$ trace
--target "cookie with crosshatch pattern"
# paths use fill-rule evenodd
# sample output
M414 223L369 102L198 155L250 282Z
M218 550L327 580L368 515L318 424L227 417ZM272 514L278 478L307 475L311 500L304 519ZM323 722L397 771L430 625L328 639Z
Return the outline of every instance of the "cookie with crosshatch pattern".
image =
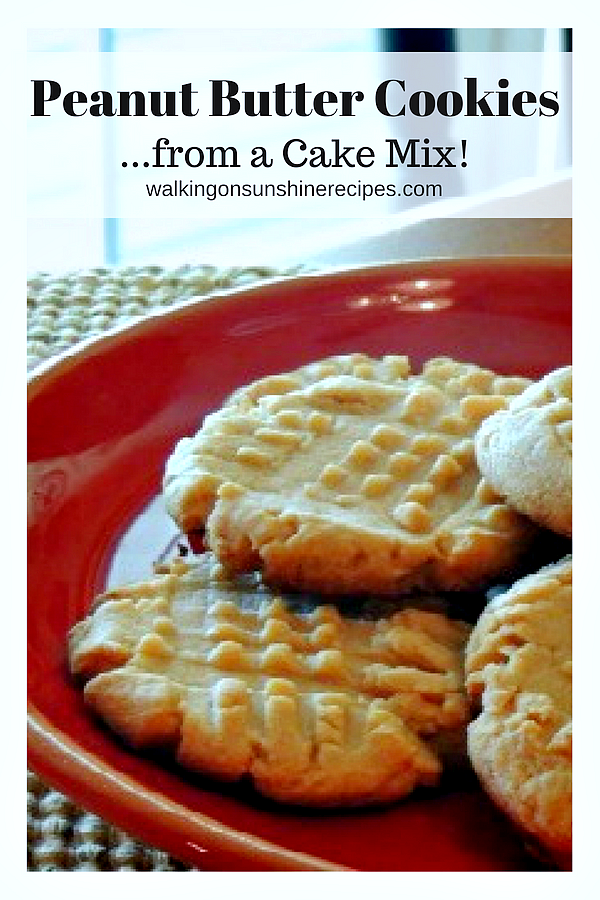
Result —
M466 682L468 692L479 712L468 728L468 752L474 767L485 789L537 847L542 849L562 867L569 868L571 861L572 800L572 559L566 558L516 582L509 591L498 596L487 606L474 628L466 649Z
M551 372L525 390L522 395L512 400L507 410L499 411L484 421L476 437L476 455L481 471L498 492L514 507L540 524L569 537L572 531L572 366L566 366Z
M228 579L209 553L188 561L175 561L148 581L102 594L88 617L74 626L69 635L69 660L72 673L85 678L84 700L118 733L136 748L167 745L182 765L228 782L250 777L258 791L279 801L316 806L349 806L397 800L419 785L436 785L441 775L446 751L464 743L468 713L461 659L471 627L437 612L410 607L394 613L389 619L344 618L333 605L297 604L295 609L267 589L256 575Z
M357 354L330 358L292 372L263 379L236 392L220 410L206 417L197 435L180 441L167 464L164 486L167 508L185 531L206 525L210 547L232 571L260 568L268 582L331 594L358 593L398 594L412 589L449 590L473 588L512 566L526 547L534 527L509 507L482 478L475 462L473 438L483 418L502 408L531 382L525 378L501 376L479 366L441 357L426 362L420 374L412 374L407 357L390 355L378 360Z

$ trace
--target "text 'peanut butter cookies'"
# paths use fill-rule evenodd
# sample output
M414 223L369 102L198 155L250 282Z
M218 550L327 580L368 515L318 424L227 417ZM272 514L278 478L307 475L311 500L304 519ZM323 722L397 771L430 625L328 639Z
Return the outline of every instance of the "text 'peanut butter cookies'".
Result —
M208 553L191 563L177 562L147 582L102 594L92 614L72 629L69 641L70 671L88 679L84 693L87 703L135 748L169 745L182 765L228 782L249 777L260 792L279 801L315 806L358 805L399 799L419 785L434 785L441 775L444 747L464 743L468 714L462 659L470 627L433 612L407 608L382 621L344 619L333 606L316 606L305 612L294 612L251 576L227 581Z
M484 421L476 438L476 454L481 471L490 483L511 505L537 522L561 534L570 535L572 530L572 368L568 366L551 372L512 401L507 410L498 412Z
M498 804L534 842L563 867L569 867L571 855L572 783L572 566L570 557L560 563L546 567L536 574L522 579L507 592L494 599L484 611L473 631L466 650L467 693L481 706L481 712L468 729L468 753L484 787Z
M231 570L261 569L268 582L326 593L396 594L415 588L438 590L472 588L512 566L527 544L532 528L482 480L474 458L474 435L484 417L506 407L508 400L530 383L527 379L501 377L488 370L442 357L428 362L420 375L412 375L406 357L385 357L379 361L358 355L330 359L290 374L265 379L236 393L223 409L207 417L197 436L181 441L168 463L164 483L167 507L185 531L208 523L208 543Z

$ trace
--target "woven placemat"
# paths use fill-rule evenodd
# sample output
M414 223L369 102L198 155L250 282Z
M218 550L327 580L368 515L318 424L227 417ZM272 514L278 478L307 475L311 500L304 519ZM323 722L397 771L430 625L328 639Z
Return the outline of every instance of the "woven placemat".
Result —
M167 307L179 301L196 296L206 296L217 291L286 273L264 268L236 268L221 270L208 266L184 266L171 271L157 266L119 268L101 268L64 274L59 277L41 273L29 279L27 300L28 322L28 369L82 340L121 323L139 318L159 307ZM32 771L27 773L27 866L30 871L90 870L97 871L184 871L190 869L166 853L139 842L96 815L82 809L65 796L47 785Z
M85 338L99 334L116 325L137 319L154 310L196 296L206 296L216 291L243 286L250 282L292 272L280 272L264 267L219 269L209 266L182 266L171 271L158 266L102 268L71 272L60 276L39 273L28 280L27 308L28 352L28 369Z

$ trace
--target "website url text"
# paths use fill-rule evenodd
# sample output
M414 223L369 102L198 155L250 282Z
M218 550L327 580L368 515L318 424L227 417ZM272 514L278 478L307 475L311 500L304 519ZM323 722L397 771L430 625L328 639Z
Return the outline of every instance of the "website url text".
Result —
M169 182L145 185L148 197L184 197L199 198L211 201L221 198L237 198L248 197L259 198L286 197L303 198L326 197L342 197L359 198L364 201L372 197L413 197L440 198L443 194L441 184L406 183L401 185L377 183L373 184L360 181L348 184L339 183L319 184L306 183L301 180L276 183L241 184L237 183L200 183L180 179Z

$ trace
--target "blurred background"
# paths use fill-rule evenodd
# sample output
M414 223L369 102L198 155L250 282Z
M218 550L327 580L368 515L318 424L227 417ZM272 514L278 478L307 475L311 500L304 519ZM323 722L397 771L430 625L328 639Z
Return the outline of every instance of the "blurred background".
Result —
M61 203L79 196L87 173L84 160L80 171L61 166L61 116L42 121L30 120L30 140L56 156L54 183L36 182L36 171L28 172L28 272L56 272L79 268L107 265L144 265L150 263L171 267L185 264L294 266L305 262L343 263L393 257L398 253L398 233L402 232L404 255L442 255L465 237L459 225L426 229L431 246L423 245L423 222L449 217L500 217L505 223L488 223L480 234L500 233L499 252L543 252L550 233L556 252L567 252L571 222L526 226L524 232L532 237L532 244L523 243L523 235L511 242L516 233L509 223L532 215L544 219L546 206L554 208L557 197L570 209L571 175L571 123L568 117L558 117L551 140L536 133L533 121L527 146L490 146L484 183L468 184L469 198L427 202L383 219L275 219L171 218L157 219L61 217ZM34 29L27 34L29 52L83 52L97 54L98 75L103 84L111 84L114 52L217 51L256 50L256 73L275 84L277 72L269 73L269 51L366 52L366 63L384 72L386 52L447 52L449 71L457 84L464 74L456 69L461 52L532 52L539 55L540 78L560 85L564 95L571 93L569 56L572 46L571 29L315 29L271 30L87 29ZM102 189L118 199L124 176L108 128L105 137L88 152L98 158L104 176ZM303 127L303 137L313 145L330 140L329 119L311 116ZM506 185L493 162L514 153L519 179ZM364 121L365 133L381 131L381 119L375 111L372 122ZM247 118L243 127L257 127L256 144L260 143L260 119ZM323 84L331 76L324 54ZM465 168L460 176L484 179Z

